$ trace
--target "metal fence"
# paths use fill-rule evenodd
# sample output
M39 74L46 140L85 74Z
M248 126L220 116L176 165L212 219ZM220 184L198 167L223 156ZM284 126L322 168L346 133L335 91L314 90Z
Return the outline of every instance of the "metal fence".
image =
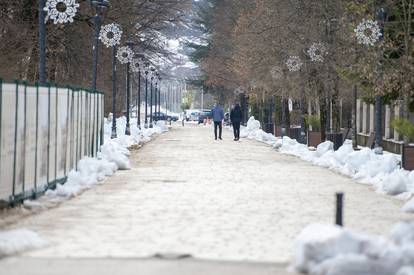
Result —
M69 87L64 88L49 84L43 86L37 85L31 86L24 82L4 83L0 78L0 203L10 205L21 202L25 199L35 197L56 186L56 184L65 182L69 171L77 168L78 161L84 156L95 156L103 141L104 95L99 92Z

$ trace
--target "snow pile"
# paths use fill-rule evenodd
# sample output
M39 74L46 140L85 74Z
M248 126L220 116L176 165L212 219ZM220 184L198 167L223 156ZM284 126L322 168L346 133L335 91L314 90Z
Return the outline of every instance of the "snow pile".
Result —
M316 151L312 151L306 146L288 137L278 138L264 132L260 128L260 122L251 117L246 127L241 130L241 137L249 138L272 145L275 148L282 153L296 156L304 160L311 162L316 165L328 168L340 173L348 176L360 182L373 185L379 193L395 196L398 195L402 198L408 199L414 195L414 171L411 172L401 169L399 164L400 160L397 155L387 153L379 155L369 148L363 148L359 151L355 151L352 146L352 141L346 140L343 146L336 151L333 150L333 143L329 141L324 142L317 147ZM407 212L414 212L414 197L402 208Z
M264 142L268 144L273 144L277 140L275 136L271 134L264 132L261 128L260 122L254 119L256 118L252 117L247 121L247 126L242 128L240 132L240 137L243 138L247 138L257 140L261 142Z
M66 183L58 185L55 190L48 190L45 195L50 198L67 198L76 196L84 190L104 181L108 177L112 176L117 170L127 170L131 168L129 159L130 153L128 149L129 147L150 141L153 135L162 133L168 131L168 127L161 121L156 123L153 128L138 130L136 119L132 119L130 123L131 127L131 135L125 135L126 121L125 117L117 118L117 139L111 139L112 120L107 118L104 129L105 137L104 135L105 142L96 158L85 157L78 162L78 169L70 172Z
M414 223L403 222L396 225L392 231L389 240L378 237L373 237L358 233L336 226L315 224L307 227L300 233L296 240L295 247L295 252L292 267L297 271L314 275L392 275L413 274L414 260Z
M4 257L25 251L44 247L48 245L48 243L40 238L37 234L33 232L26 229L20 229L18 230L6 231L0 232L0 258Z

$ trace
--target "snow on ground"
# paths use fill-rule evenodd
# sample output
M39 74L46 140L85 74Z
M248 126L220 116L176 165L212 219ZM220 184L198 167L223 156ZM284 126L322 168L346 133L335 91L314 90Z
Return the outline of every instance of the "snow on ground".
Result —
M392 154L387 154L379 155L369 148L363 148L358 151L354 151L351 140L346 140L343 146L337 151L333 151L333 143L329 141L324 142L317 147L315 152L311 150L305 145L301 144L294 140L288 137L278 138L261 130L260 122L251 117L246 126L241 129L241 137L252 139L269 144L282 153L296 156L304 160L311 162L316 165L328 168L340 173L348 176L362 183L371 185L380 193L399 197L408 201L402 210L406 212L414 212L414 171L410 172L400 168L398 155Z
M329 225L315 224L306 227L299 235L296 240L294 258L292 266L296 271L317 275L414 275L414 223L403 222L396 225L391 232L389 239L369 236L336 226Z
M174 131L161 136L130 156L132 169L118 174L86 193L57 207L6 225L7 229L27 228L37 233L49 243L48 247L22 254L22 258L133 258L150 257L157 253L190 254L196 258L227 261L246 261L287 263L293 258L293 242L304 227L315 222L330 223L333 217L334 195L338 190L346 192L346 208L344 220L351 228L374 235L381 235L390 230L394 224L404 219L409 219L410 215L398 211L401 203L387 197L379 196L361 184L352 184L352 180L287 155L275 153L271 147L251 141L234 142L230 132L224 132L223 141L215 141L211 126L189 126L175 127Z
M130 123L131 127L131 135L125 135L126 121L126 117L117 118L117 138L111 140L112 124L112 119L106 119L104 127L104 144L101 149L96 158L86 157L80 160L78 164L78 169L70 172L66 183L57 186L56 190L48 190L45 195L50 198L57 197L61 197L66 198L78 195L84 190L103 181L108 177L112 176L117 170L126 170L130 169L129 157L130 153L128 149L129 147L150 141L153 135L168 131L168 128L163 121L155 122L153 128L143 129L137 128L137 119L131 119Z
M18 229L20 230L15 230L0 232L0 258L18 253L29 250L41 248L47 246L48 243L42 239L35 233L29 230L25 229Z
M69 172L67 180L64 184L57 185L56 189L47 191L44 197L37 200L25 200L23 209L42 210L51 207L69 198L77 196L85 190L103 182L108 177L112 176L118 170L128 170L131 168L129 158L130 153L128 148L134 145L138 145L150 141L155 134L160 134L169 130L163 121L155 123L153 128L138 130L136 119L131 119L131 136L125 135L126 120L125 116L117 119L117 139L111 139L112 119L106 119L104 126L104 144L101 149L96 158L88 157L81 159L78 163L78 169ZM0 232L0 257L15 254L24 251L43 247L47 244L34 232L24 229L19 230Z

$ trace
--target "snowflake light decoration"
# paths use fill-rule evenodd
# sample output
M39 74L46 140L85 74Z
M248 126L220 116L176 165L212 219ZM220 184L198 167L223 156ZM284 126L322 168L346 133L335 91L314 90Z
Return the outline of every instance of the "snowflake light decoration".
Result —
M288 60L286 62L287 68L288 66L289 71L294 72L296 72L300 70L303 64L299 56L290 56Z
M131 68L132 72L136 73L140 71L140 64L139 59L136 59L136 58L132 60L131 64Z
M62 24L70 22L72 23L73 19L77 12L78 7L79 9L79 4L77 4L75 0L47 0L47 1L43 10L47 12L46 21L50 18L54 21L54 24Z
M119 25L113 23L105 25L101 28L99 38L106 47L112 47L120 44L121 38L123 33Z
M324 58L327 54L327 50L324 44L320 43L313 43L307 52L309 56L313 62L324 62Z
M129 47L125 46L124 47L120 47L117 52L117 58L121 64L125 64L130 63L132 62L134 53L133 52Z
M362 44L368 46L373 46L378 42L382 35L379 25L377 21L369 20L364 19L354 30L355 33L359 44Z

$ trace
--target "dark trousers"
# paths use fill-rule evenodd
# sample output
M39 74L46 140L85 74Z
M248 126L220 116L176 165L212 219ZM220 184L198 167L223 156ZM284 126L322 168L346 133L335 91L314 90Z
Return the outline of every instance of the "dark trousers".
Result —
M217 139L217 128L219 128L219 138L223 137L222 136L222 122L214 122L214 129L215 139Z
M239 122L235 122L231 123L233 124L233 130L235 139L240 139L240 127L241 123Z

